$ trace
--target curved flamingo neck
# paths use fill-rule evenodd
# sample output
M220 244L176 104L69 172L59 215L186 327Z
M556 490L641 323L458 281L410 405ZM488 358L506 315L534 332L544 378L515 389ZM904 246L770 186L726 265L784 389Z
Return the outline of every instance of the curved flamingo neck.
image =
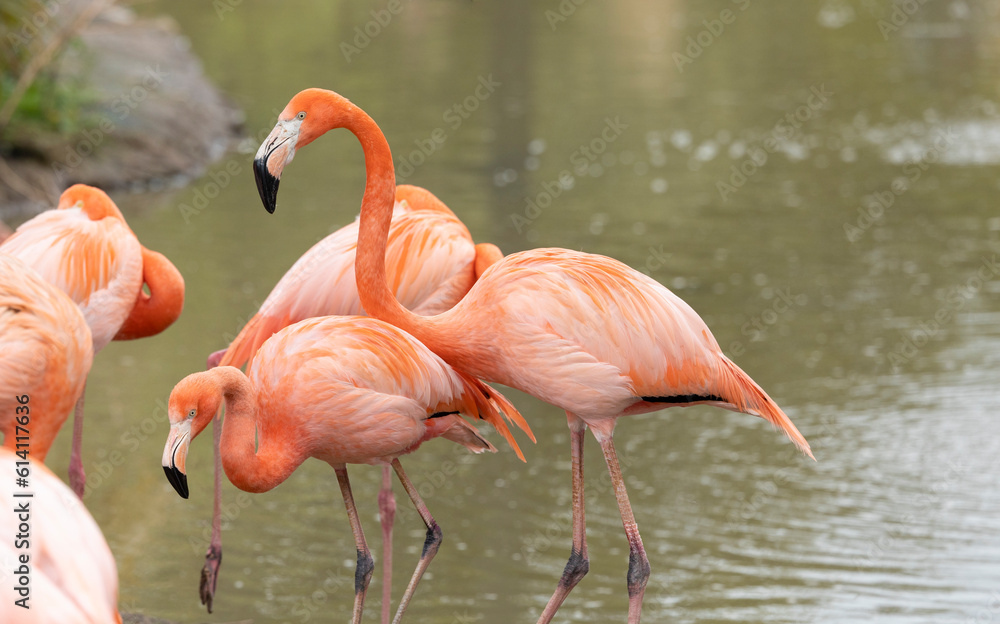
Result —
M156 335L164 330L177 320L183 308L185 287L183 277L173 264L163 255L142 247L143 281L149 288L149 295L140 289L135 303L131 312L115 336L113 340L129 340Z
M248 378L237 368L226 366L220 366L209 371L226 403L226 412L220 444L223 466L227 476L232 483L242 490L255 493L271 490L285 480L306 459L296 455L295 428L285 423L269 423L280 415L260 415L255 392Z
M363 307L370 316L390 323L415 336L436 353L441 342L430 319L413 314L398 302L388 285L385 262L386 248L396 190L393 162L389 145L375 121L359 108L352 106L344 126L359 139L365 156L366 184L361 210L355 270L359 296Z

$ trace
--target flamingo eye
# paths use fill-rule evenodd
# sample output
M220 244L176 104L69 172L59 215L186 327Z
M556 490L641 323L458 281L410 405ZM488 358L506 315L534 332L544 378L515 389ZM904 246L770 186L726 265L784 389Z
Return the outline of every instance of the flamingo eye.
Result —
M188 418L194 418L196 414L196 410L194 409L192 409L189 411Z
M304 111L300 111L296 116L297 119L299 120L303 120L306 116L306 112Z

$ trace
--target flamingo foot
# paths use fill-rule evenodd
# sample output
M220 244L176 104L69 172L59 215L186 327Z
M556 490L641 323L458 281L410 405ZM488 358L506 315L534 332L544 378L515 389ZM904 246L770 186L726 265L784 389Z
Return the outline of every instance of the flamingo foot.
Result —
M202 604L206 606L208 613L212 613L213 600L216 589L218 577L218 571L221 565L222 555L221 547L213 544L209 547L206 557L205 564L202 570L199 591Z

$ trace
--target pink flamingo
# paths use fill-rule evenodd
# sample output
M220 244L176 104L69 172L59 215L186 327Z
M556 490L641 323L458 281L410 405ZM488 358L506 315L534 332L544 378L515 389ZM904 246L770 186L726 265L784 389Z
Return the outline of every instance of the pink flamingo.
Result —
M91 332L79 308L60 290L46 281L28 266L16 258L0 253L0 429L4 434L4 447L43 462L59 430L81 394L92 363L93 355Z
M30 459L25 467L20 457L7 448L0 448L0 497L15 509L0 514L0 532L8 538L0 541L0 560L11 562L6 572L15 574L0 586L0 621L21 624L50 624L54 622L80 624L107 624L122 621L117 609L118 595L118 576L115 560L99 527L78 497L58 478L42 464ZM15 589L19 557L29 553L30 593L24 609L15 602L25 598ZM15 540L23 520L30 524L29 544L22 547ZM25 471L28 488L15 487L18 470ZM27 503L28 512L17 511L21 503ZM31 396L27 406L34 410L35 397ZM26 521L21 518L21 513L26 513Z
M483 271L503 256L498 247L488 243L475 244L467 228L448 207L429 191L416 186L400 185L395 190L395 202L387 249L388 274L397 298L404 306L421 314L436 314L453 306L469 289ZM364 314L357 291L354 264L358 227L357 219L318 242L300 258L278 282L254 317L250 319L227 349L209 355L208 367L227 365L241 368L270 336L286 326L305 319L322 316ZM215 442L215 493L211 538L202 572L199 592L202 602L211 614L222 556L221 533L221 467L218 450L219 422L218 418L212 423ZM390 466L383 467L382 487L378 497L383 540L382 622L388 624L391 613L392 531L395 509Z
M332 91L310 88L293 97L258 153L254 168L265 209L273 213L280 174L294 152L333 128L347 128L360 140L365 156L367 178L361 213L356 275L363 306L372 315L407 331L461 372L522 390L566 411L571 436L573 500L573 537L571 555L556 589L538 621L548 623L572 589L589 569L585 535L582 458L584 432L589 426L601 446L614 488L630 551L627 579L630 624L638 624L650 568L623 480L613 440L614 427L618 417L660 410L665 407L707 404L762 417L783 430L802 451L812 457L807 442L786 415L751 378L725 356L705 323L686 303L656 281L609 257L561 249L539 249L513 254L491 266L456 306L432 318L416 315L398 304L386 282L385 239L390 224L394 175L390 149L378 125L358 107Z
M162 462L166 475L181 496L187 497L186 457L190 441L204 429L225 400L227 412L221 437L222 462L230 482L248 492L263 492L278 486L307 458L314 457L330 464L337 474L357 546L356 591L352 622L359 624L373 564L353 500L345 464L391 464L427 528L427 538L417 566L401 600L394 622L400 621L422 575L439 548L443 534L399 463L400 456L411 452L428 440L439 436L462 445L476 453L495 450L460 414L489 421L521 456L502 414L531 435L525 421L500 393L473 378L457 372L412 337L389 324L367 317L329 317L307 319L277 332L260 347L244 375L237 367L221 366L185 377L172 391L167 408L171 427Z
M106 193L94 187L78 184L64 191L56 209L43 212L20 226L0 247L0 251L19 258L34 269L45 279L63 290L80 307L92 333L94 353L98 352L112 340L129 340L153 335L162 331L176 320L183 306L184 284L180 273L163 255L143 247L126 223L122 214ZM81 454L84 398L82 393L76 403L72 451L69 472L71 488L82 498L86 484ZM149 288L149 295L142 291L144 283Z

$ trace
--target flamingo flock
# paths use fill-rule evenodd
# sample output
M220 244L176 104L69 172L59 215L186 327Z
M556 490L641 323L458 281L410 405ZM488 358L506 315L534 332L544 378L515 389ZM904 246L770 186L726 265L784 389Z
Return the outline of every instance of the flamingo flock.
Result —
M494 244L474 243L466 227L444 203L422 187L396 186L390 147L374 119L333 90L307 89L292 97L253 160L255 179L264 208L274 214L280 178L295 153L330 130L345 128L361 142L367 174L359 219L318 242L292 266L230 345L209 355L207 370L190 374L175 385L167 403L170 427L161 462L168 480L181 497L188 498L186 459L191 442L212 423L216 473L213 531L201 580L200 597L211 613L222 557L219 513L221 470L238 489L264 493L286 480L309 457L329 463L337 477L357 549L353 622L360 624L374 565L348 478L348 464L381 465L384 479L378 496L383 542L382 623L390 622L392 529L395 506L391 480L394 472L426 528L426 540L391 622L401 622L421 579L442 543L443 533L399 461L434 437L451 441L474 453L498 451L475 427L482 420L497 430L520 459L525 460L511 429L519 429L534 443L529 423L490 381L523 391L564 410L571 435L572 545L567 564L537 622L548 623L589 569L584 502L583 443L589 428L603 451L630 551L626 580L629 624L638 624L650 568L612 439L618 417L704 403L760 417L781 429L804 454L813 456L805 439L769 395L723 353L707 326L692 308L658 282L612 258L562 249L535 249L504 256ZM184 280L167 258L142 246L111 199L100 189L77 184L64 193L57 207L23 224L0 248L0 414L2 487L9 487L18 449L17 396L31 395L31 460L37 485L65 507L58 521L42 527L44 544L73 539L85 547L51 564L37 597L66 617L41 621L118 622L117 575L106 543L81 501L86 485L81 459L84 386L94 355L111 341L151 336L168 328L183 311ZM75 411L69 481L75 496L40 463L70 411ZM0 621L22 616L0 603Z

